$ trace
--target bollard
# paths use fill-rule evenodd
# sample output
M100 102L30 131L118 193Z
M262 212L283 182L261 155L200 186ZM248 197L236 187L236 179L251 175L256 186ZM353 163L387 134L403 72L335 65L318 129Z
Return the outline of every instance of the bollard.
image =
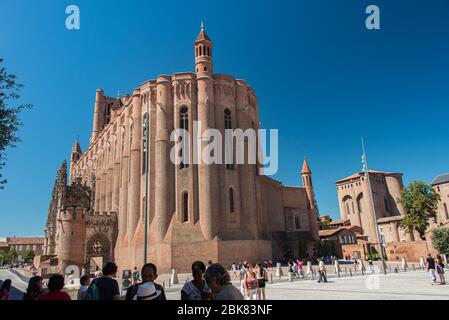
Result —
M293 282L293 273L292 272L288 272L288 278L289 282Z
M164 291L165 289L165 282L164 280L162 287L163 286Z
M313 280L313 273L311 261L309 261L307 262L306 275L309 275L309 273L312 277Z
M171 285L178 284L179 284L179 281L176 269L172 269L171 280L170 278Z
M352 269L349 269L350 273L351 278L352 276Z
M413 271L415 271L415 265L413 263L412 266Z
M406 259L403 257L402 256L401 261L402 267L404 271L405 273L407 268L408 267Z
M362 276L364 276L364 268L362 268L361 272L362 270Z
M425 265L424 260L425 259L421 256L419 260L419 266L421 270L424 270Z
M340 279L340 270L339 261L337 260L336 259L334 263L335 267L334 269L336 274Z
M347 267L345 267L345 274L347 277Z
M273 276L270 272L270 283L273 284Z
M277 263L276 266L276 275L280 280L283 275L282 266L281 268L281 263Z

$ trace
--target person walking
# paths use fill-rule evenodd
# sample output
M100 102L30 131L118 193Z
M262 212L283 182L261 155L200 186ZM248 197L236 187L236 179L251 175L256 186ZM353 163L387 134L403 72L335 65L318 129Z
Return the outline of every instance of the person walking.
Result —
M10 298L10 290L12 283L11 279L5 279L0 289L0 300L9 300Z
M149 282L153 283L157 291L161 291L156 300L166 300L164 289L160 284L154 283L158 276L157 269L156 265L152 263L146 263L142 268L141 273L142 283L133 285L128 288L126 293L125 300L133 300L137 293L140 285Z
M237 266L235 262L233 262L231 266L231 270L233 273L233 277L236 278L237 278Z
M39 296L43 294L44 293L43 286L43 278L39 276L35 276L31 278L30 279L26 291L23 297L23 300L34 301L34 300L38 300Z
M258 282L256 274L252 265L248 263L247 271L246 275L245 273L244 282L243 280L245 291L245 295L248 299L249 300L257 300L258 284Z
M61 275L57 274L52 276L51 276L49 280L48 285L49 292L41 295L39 296L38 300L43 301L69 301L72 299L71 298L67 293L62 291L64 287L64 277Z
M426 262L427 264L427 271L428 271L432 281L432 285L435 285L436 283L436 265L435 260L429 252Z
M80 287L77 294L77 300L85 300L88 289L91 281L90 282L90 277L87 275L82 275L80 279Z
M86 294L86 300L121 300L120 293L118 282L114 278L118 269L116 264L112 262L108 262L103 268L101 277L97 278L92 281Z
M301 260L297 260L298 271L300 278L304 278L303 266L303 262Z
M242 300L244 299L242 294L237 288L232 285L230 276L227 270L222 265L218 264L211 264L206 270L204 274L204 278L208 286L212 291L215 295L215 300Z
M266 285L267 280L268 282L268 275L267 270L260 264L262 263L257 263L256 266L256 276L258 283L258 294L259 300L265 300L266 298L265 291Z
M436 269L438 276L439 274L440 281L440 285L444 285L445 283L444 268L444 264L441 255L437 255L436 264Z
M326 270L325 265L322 259L318 258L319 270L319 278L318 283L321 283L323 281L325 283L327 283Z
M368 261L368 262L370 269L371 273L373 273L374 275L375 271L375 270L373 262L370 258Z
M244 295L245 295L244 279L247 272L247 263L245 260L241 266L240 271L240 290L243 296Z
M211 289L207 285L206 281L204 280L203 275L206 270L206 267L203 262L197 261L192 264L192 272L193 280L185 283L181 291L181 300L212 300L212 294Z
M137 267L134 267L134 269L132 273L132 283L133 285L137 283L138 281L138 274Z

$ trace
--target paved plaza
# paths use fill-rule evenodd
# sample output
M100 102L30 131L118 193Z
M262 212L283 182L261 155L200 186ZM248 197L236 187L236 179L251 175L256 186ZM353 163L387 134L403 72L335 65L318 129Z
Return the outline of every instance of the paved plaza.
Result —
M319 283L315 280L305 279L292 282L284 281L267 285L266 294L268 300L449 300L449 285L440 285L432 286L427 272L421 271L416 272L396 273L391 273L387 275L371 275L336 278L329 278L329 283ZM182 285L177 285L166 290L167 299L172 300L180 299L180 292ZM236 287L240 287L238 281L232 281Z
M268 300L380 300L449 300L449 285L440 285L432 286L427 272L423 271L392 273L385 275L359 275L352 277L329 277L329 283L318 283L314 280L306 279L290 282L286 279L267 285L266 294ZM12 297L14 300L21 299L22 295L21 291L26 290L26 283L8 270L0 270L0 285L3 280L8 278L12 279L14 287ZM170 287L166 287L166 295L168 300L179 300L182 283ZM239 282L234 280L233 283L236 287L240 287Z

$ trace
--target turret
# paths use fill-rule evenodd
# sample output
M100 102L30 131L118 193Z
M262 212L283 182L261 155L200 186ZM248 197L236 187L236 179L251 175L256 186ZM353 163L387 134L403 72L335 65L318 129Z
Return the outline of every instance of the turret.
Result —
M301 172L302 181L303 185L306 189L308 200L309 200L310 208L313 209L315 208L315 199L313 187L312 177L312 173L305 157L303 164Z
M104 116L105 112L105 98L102 90L101 89L97 89L94 109L93 130L91 139L91 143L97 138L99 134L102 130L104 126L105 122Z
M82 155L82 151L78 139L74 144L72 148L71 156L70 161L70 176L69 185L75 179L73 169L76 163L78 162Z
M305 187L310 208L309 213L309 221L310 231L314 240L319 241L318 211L316 205L315 198L312 179L312 173L305 157L303 164L301 172L302 180L304 188Z
M195 49L195 70L198 77L205 76L211 76L213 72L212 56L212 52L213 44L211 40L207 35L204 29L204 25L205 24L201 23L201 29L195 41L194 47Z

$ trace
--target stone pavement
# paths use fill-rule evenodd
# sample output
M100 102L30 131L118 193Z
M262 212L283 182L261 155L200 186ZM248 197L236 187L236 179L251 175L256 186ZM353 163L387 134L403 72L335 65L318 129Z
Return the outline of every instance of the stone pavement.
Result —
M385 275L371 275L337 278L331 277L328 283L319 283L308 279L291 282L285 281L272 284L267 284L266 295L268 300L380 300L449 300L449 285L440 285L432 286L427 272L421 271L416 272L396 273L392 273ZM166 289L167 300L179 300L182 285L178 285ZM236 280L232 283L239 288L239 283Z

